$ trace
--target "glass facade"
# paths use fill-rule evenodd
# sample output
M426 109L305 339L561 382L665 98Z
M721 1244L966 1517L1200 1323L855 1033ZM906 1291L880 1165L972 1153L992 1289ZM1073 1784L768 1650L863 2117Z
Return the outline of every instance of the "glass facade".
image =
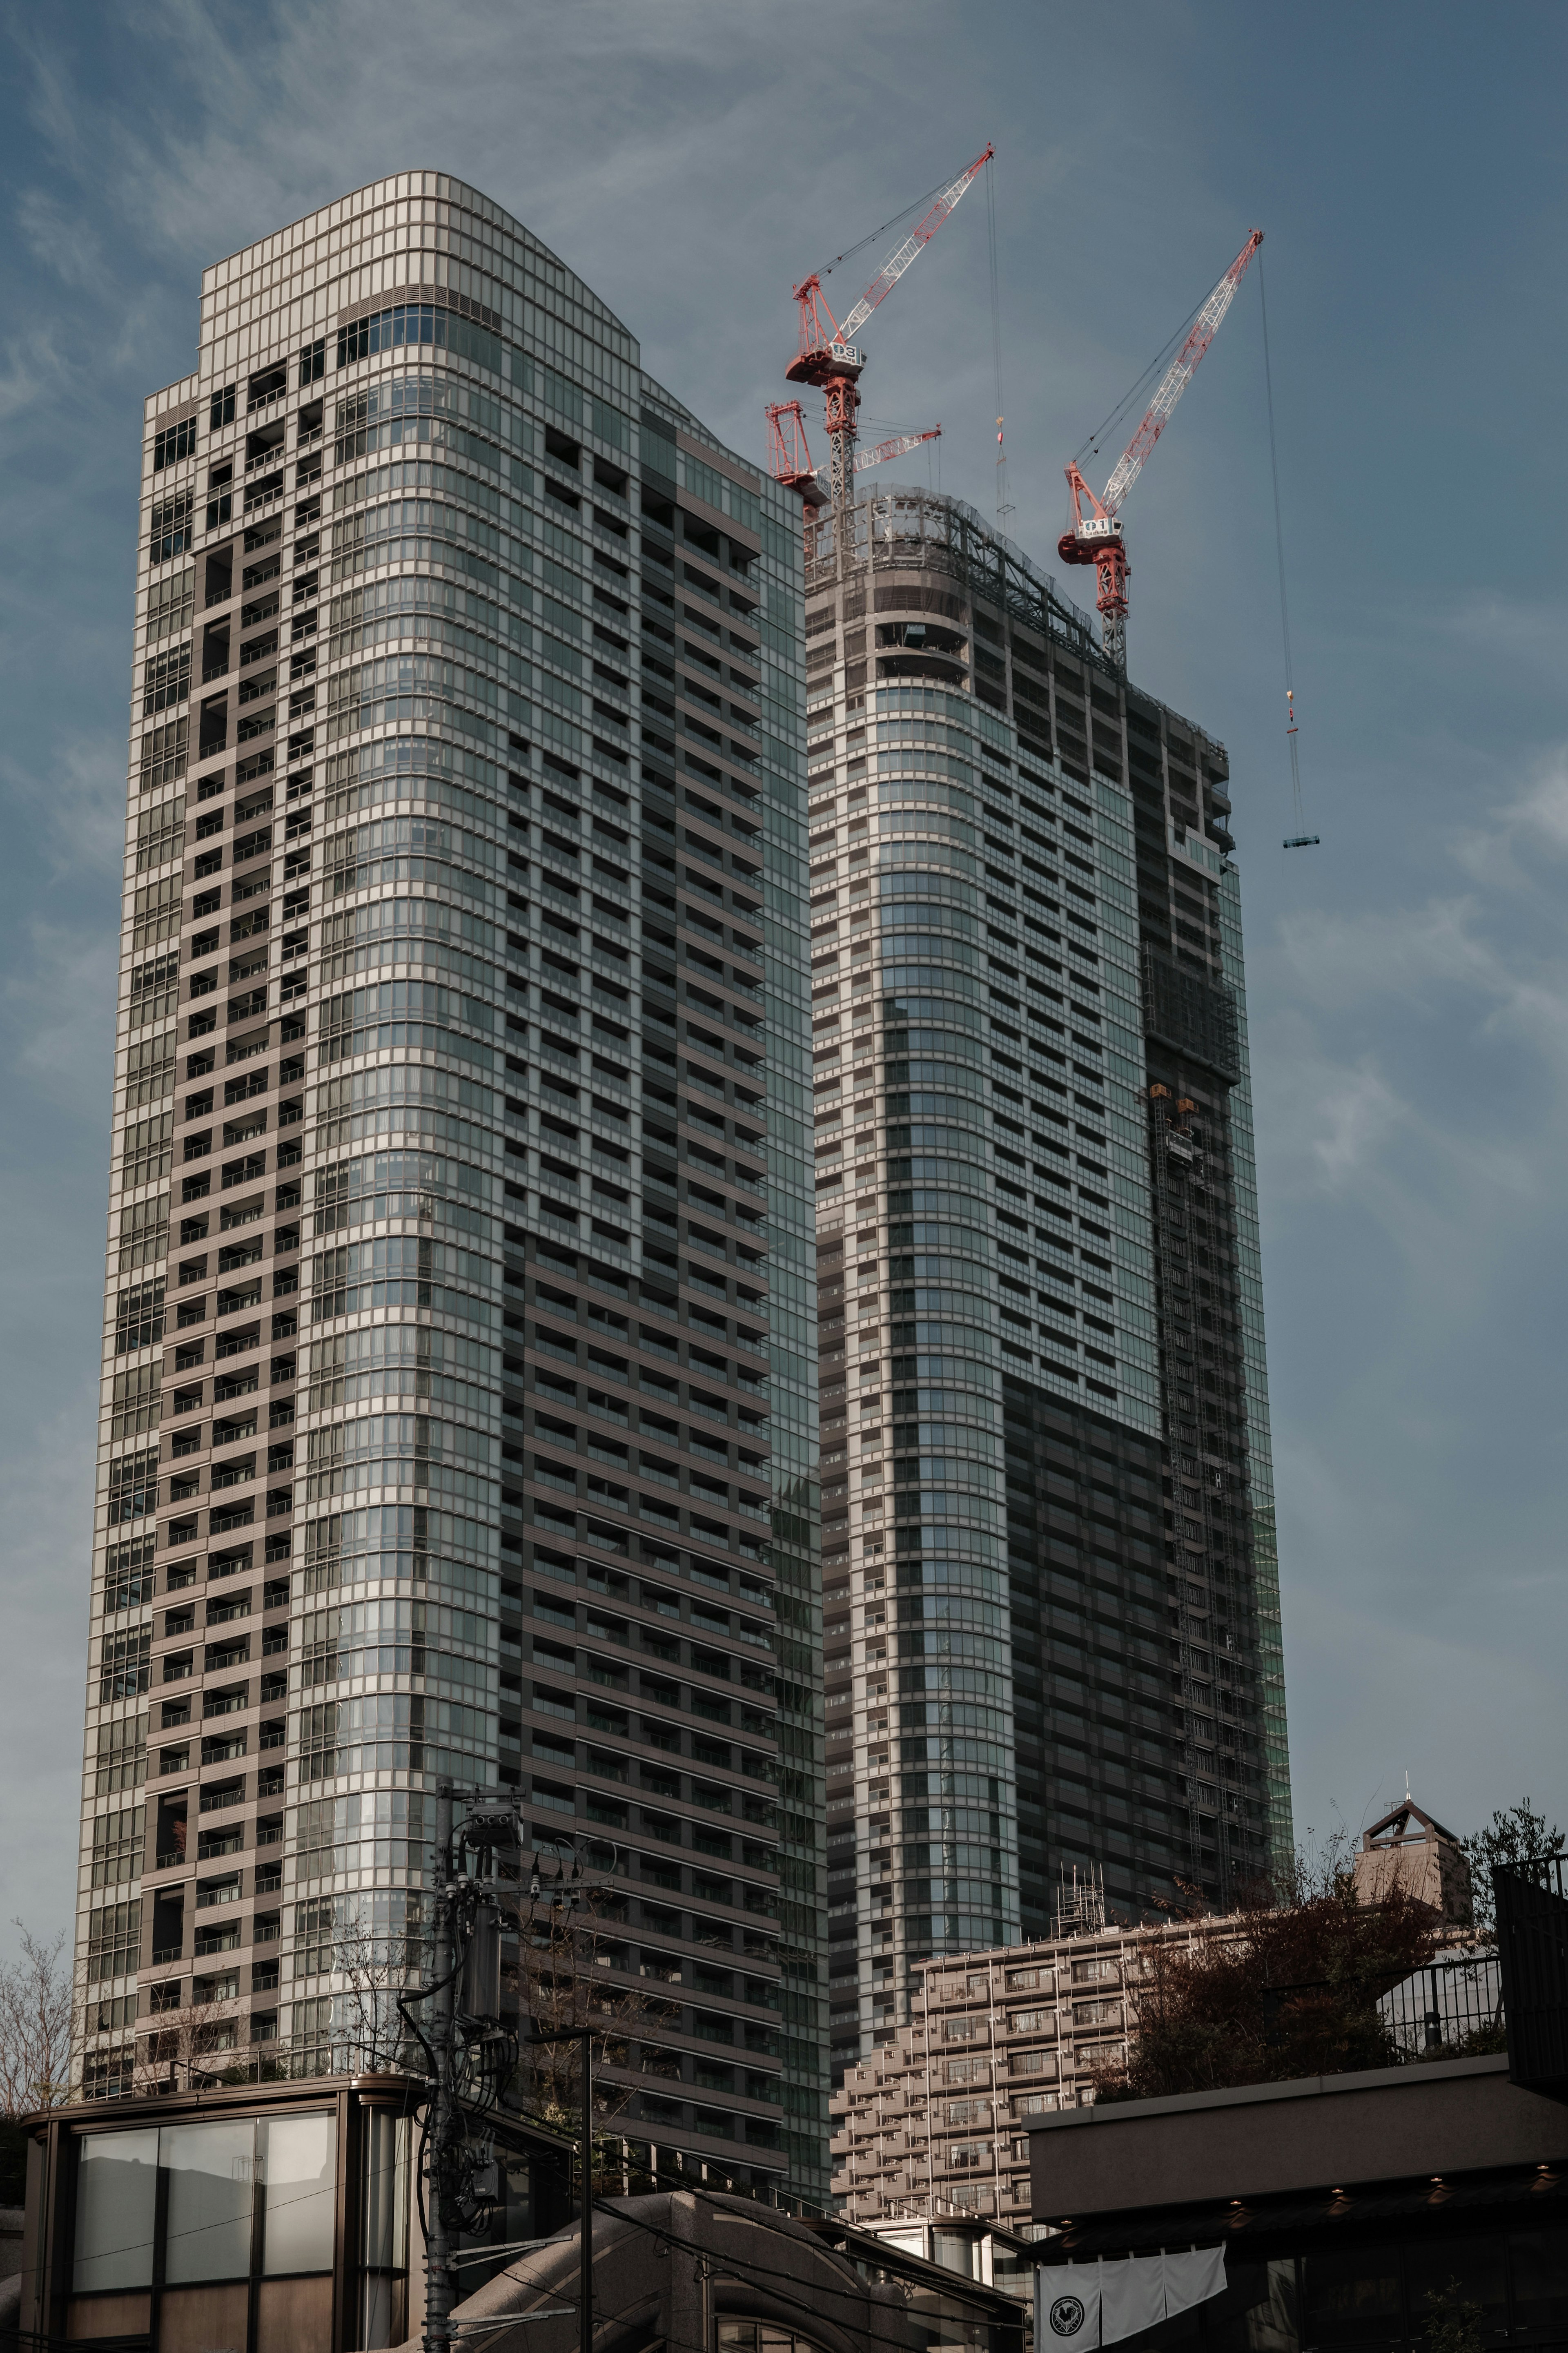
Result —
M893 2039L921 1957L1040 1937L1084 1895L1132 1915L1185 1879L1222 1902L1290 1841L1283 1718L1237 907L1223 748L1108 669L1087 621L1024 556L957 501L893 488L807 527L805 636L813 1048L820 1324L833 2049L836 2066Z
M392 2048L392 1993L426 1954L433 1777L516 1791L534 1844L575 1843L595 1881L600 1965L647 2025L626 2047L624 2129L667 2158L749 2181L824 2186L826 1966L819 1937L823 1785L806 1088L801 527L794 504L647 375L629 332L517 222L457 180L409 173L363 189L205 272L199 371L148 402L79 1943L87 2091L104 2094L202 2071L325 2072Z

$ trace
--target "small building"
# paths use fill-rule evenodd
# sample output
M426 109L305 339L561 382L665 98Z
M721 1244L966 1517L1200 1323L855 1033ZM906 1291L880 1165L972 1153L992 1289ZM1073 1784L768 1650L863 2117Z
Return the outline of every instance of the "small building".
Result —
M232 2353L328 2353L395 2346L418 2327L423 2308L423 2256L414 2183L418 2108L428 2088L399 2073L224 2085L62 2106L29 2121L26 2219L19 2274L0 2284L0 2346L14 2328L24 2345L68 2341L179 2353L222 2348ZM538 2127L492 2115L483 2120L496 2134L500 2191L489 2236L498 2246L556 2227L568 2214L569 2144ZM483 2276L483 2243L459 2242L471 2279Z
M909 2021L884 2048L848 2070L830 2102L834 2191L847 2217L863 2229L918 2213L937 2220L989 2216L1014 2232L1029 2228L1028 2121L1092 2097L1095 2076L1125 2056L1128 2001L1142 1974L1144 1951L1152 1941L1190 1939L1193 1926L1109 1926L1101 1915L1097 1926L1029 1945L998 1948L923 1964Z
M19 2276L0 2282L0 2349L69 2343L128 2353L365 2353L419 2345L425 2324L425 2275L417 2182L421 2083L391 2074L209 2088L63 2107L29 2122L27 2212ZM880 2239L826 2218L794 2219L763 2200L711 2191L694 2179L690 2187L596 2199L594 2229L595 2345L605 2353L1024 2353L1026 2248L951 2247L900 2232ZM489 2110L479 2123L495 2140L497 2196L482 2232L456 2236L458 2338L471 2342L480 2323L488 2353L577 2353L581 2229L572 2207L571 2143L521 2119Z
M1225 2293L1142 2333L1150 2347L1215 2348L1215 2353L1342 2353L1412 2346L1430 2336L1435 2295L1477 2306L1473 2347L1545 2347L1568 2340L1568 2106L1510 2081L1508 2056L1498 2054L1063 2111L1034 2120L1028 2131L1038 2263L1050 2272L1182 2247L1225 2247Z
M1468 1926L1473 1914L1468 1864L1458 1837L1406 1796L1405 1800L1363 1831L1353 1868L1356 1889L1362 1903L1376 1903L1396 1887L1429 1906L1450 1926Z

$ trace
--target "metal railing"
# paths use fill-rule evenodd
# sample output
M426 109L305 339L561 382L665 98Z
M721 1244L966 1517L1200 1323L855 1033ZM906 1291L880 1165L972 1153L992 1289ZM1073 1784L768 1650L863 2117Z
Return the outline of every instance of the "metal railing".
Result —
M1500 1983L1511 2030L1508 2043L1510 2081L1559 2100L1568 2099L1568 1857L1556 1853L1491 1870Z
M1426 2061L1506 2052L1506 2024L1498 1957L1495 1952L1478 1950L1436 1960L1409 1976L1383 1997L1378 2007L1398 2062Z

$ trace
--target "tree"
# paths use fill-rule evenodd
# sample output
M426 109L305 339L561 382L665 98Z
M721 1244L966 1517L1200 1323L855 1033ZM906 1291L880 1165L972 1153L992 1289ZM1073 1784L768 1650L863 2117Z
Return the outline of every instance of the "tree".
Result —
M190 2089L201 2084L248 2079L249 2066L230 2056L239 2049L240 2013L237 1999L228 1997L163 2008L155 2012L156 2022L142 2040L133 2077L133 2090L142 2095L168 2089Z
M1515 1870L1528 1862L1568 1852L1563 1832L1534 1810L1528 1795L1512 1808L1497 1810L1486 1828L1458 1841L1469 1865L1474 1925L1479 1941L1490 1946L1496 1942L1495 1908L1491 1880L1492 1867Z
M0 1966L0 2115L10 2119L64 2102L68 2096L74 2046L75 2009L70 1964L65 1957L66 1931L46 1944L17 1920L21 1942L20 1958Z
M1187 1937L1153 1939L1144 1947L1142 1977L1126 1989L1131 2031L1125 2063L1097 2078L1097 2098L1143 2098L1394 2064L1397 2056L1378 2004L1382 1996L1432 1958L1439 1925L1429 1908L1396 1886L1373 1905L1360 1902L1342 1833L1335 1835L1314 1859L1300 1854L1278 1883L1255 1889L1220 1923L1195 1906L1186 1916Z
M1485 2342L1482 2306L1463 2297L1459 2280L1451 2277L1445 2290L1428 2290L1425 2298L1428 2320L1423 2335L1426 2353L1482 2353Z
M538 2117L571 2137L579 2130L583 2044L574 2041L533 2041L574 2029L589 2029L595 2113L607 2118L621 2112L630 2102L635 2086L605 2072L630 2066L630 2039L668 2016L678 2021L680 2012L632 1988L612 1984L608 1972L620 1955L616 1932L624 1916L624 1901L590 1889L579 1896L575 1906L520 1905L522 1928L515 1981L525 2039L522 2074L528 2104Z

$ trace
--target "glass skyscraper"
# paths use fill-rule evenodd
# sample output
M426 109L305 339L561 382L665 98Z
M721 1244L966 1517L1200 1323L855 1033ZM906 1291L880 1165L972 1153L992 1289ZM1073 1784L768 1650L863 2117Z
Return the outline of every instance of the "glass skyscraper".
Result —
M427 1924L434 1779L516 1790L532 1847L574 1843L599 1886L599 1966L639 2006L624 2063L627 2137L743 2184L825 2187L826 1954L820 1942L823 1782L805 939L803 550L798 508L642 371L635 338L525 227L460 181L415 171L360 189L205 271L197 369L146 403L77 1966L89 2096L160 2083L174 2050L198 2073L305 2073L356 2064L365 1982L417 1957Z
M955 500L883 488L808 524L805 627L825 1581L832 2038L836 2067L892 2040L920 1958L1036 1939L1110 1906L1131 1918L1184 1881L1222 1907L1291 1846L1237 884L1224 746L1109 666L1088 621L1023 554Z

